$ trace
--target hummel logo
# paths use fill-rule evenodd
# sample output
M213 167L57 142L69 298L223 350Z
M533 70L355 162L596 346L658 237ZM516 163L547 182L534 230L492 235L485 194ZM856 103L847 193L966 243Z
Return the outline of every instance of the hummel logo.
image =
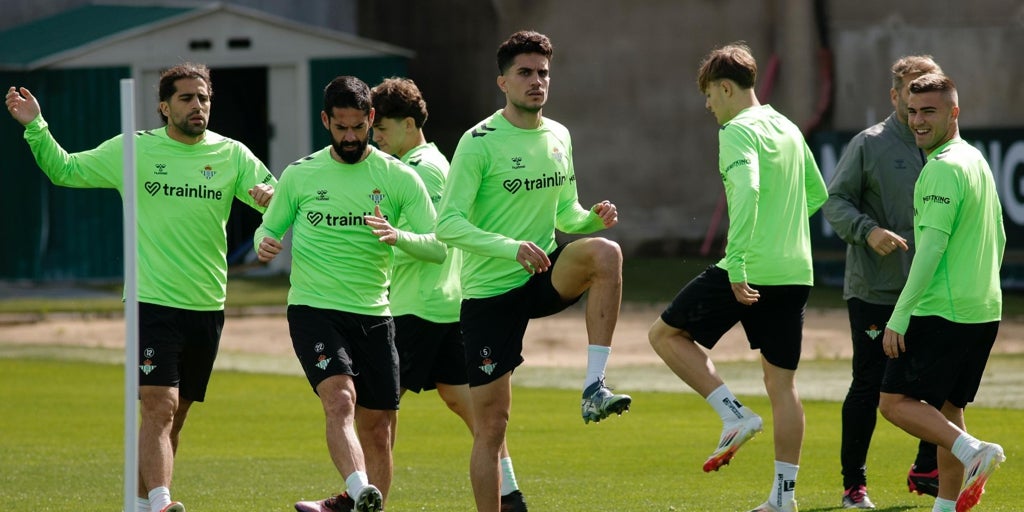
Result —
M155 174L160 175L166 175L167 173L165 169L166 169L166 164L158 163L159 164L155 164Z
M481 137L485 136L488 132L492 132L497 129L489 127L486 125L482 125L471 132L472 137Z
M328 194L327 196L328 192L326 189L320 189L316 191L316 197L315 199L320 201L327 200L329 199Z

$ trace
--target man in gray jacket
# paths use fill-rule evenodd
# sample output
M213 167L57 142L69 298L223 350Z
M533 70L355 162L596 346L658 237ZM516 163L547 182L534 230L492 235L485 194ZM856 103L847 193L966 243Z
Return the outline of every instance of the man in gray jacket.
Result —
M874 509L866 488L866 457L876 422L880 387L887 360L882 348L882 334L907 278L913 255L913 192L915 183L927 157L917 146L907 123L908 84L924 73L942 73L940 67L927 55L901 57L893 64L890 97L894 110L884 121L866 129L853 138L844 151L828 189L830 197L821 210L835 231L847 244L843 299L847 300L853 343L852 382L842 408L841 464L844 483L843 509ZM935 496L939 487L935 445L921 441L915 463L910 470L907 481L910 491Z

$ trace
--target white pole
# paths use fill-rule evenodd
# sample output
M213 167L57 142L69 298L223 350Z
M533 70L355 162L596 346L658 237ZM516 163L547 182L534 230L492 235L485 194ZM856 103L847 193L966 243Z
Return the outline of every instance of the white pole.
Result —
M124 494L123 511L134 511L138 484L138 405L138 331L137 244L137 196L136 176L134 79L120 79L122 137L123 141L123 228L125 344L124 437Z

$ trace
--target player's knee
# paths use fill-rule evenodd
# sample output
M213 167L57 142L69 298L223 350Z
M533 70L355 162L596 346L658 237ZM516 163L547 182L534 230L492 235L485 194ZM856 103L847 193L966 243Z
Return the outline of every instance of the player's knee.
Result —
M587 245L589 255L595 270L600 273L621 274L622 262L623 258L620 246L616 242L603 238L598 237L590 239Z

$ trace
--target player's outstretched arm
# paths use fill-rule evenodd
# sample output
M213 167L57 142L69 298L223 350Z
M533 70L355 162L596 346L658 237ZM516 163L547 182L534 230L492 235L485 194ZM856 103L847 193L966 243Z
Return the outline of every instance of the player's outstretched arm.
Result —
M12 117L19 122L23 126L27 125L41 113L39 103L27 88L23 87L19 89L11 86L8 91L5 100L7 108Z

